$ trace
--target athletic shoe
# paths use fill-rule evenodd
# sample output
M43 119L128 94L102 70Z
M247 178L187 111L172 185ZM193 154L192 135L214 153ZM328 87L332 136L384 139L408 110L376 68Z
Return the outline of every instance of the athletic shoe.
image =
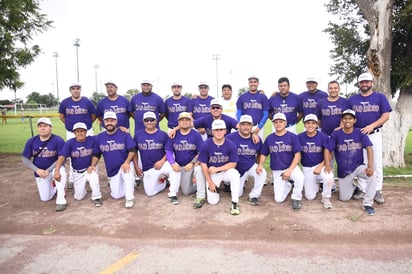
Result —
M126 200L125 204L125 208L129 208L128 209L133 207L134 205L134 200Z
M205 198L196 198L194 202L193 207L194 209L198 209L202 207L203 206L205 202Z
M301 209L302 205L300 200L296 200L292 199L292 208L293 210L297 210Z
M142 182L140 178L136 177L138 178L135 178L134 188L137 189L138 187L141 183Z
M374 199L378 204L384 204L384 199L383 195L381 191L376 191L376 193Z
M96 207L101 207L102 205L102 199L100 198L96 199L95 198L94 203Z
M356 188L353 194L352 198L355 200L359 200L364 198L365 193L358 188Z
M66 209L67 205L68 204L56 204L55 211L64 211Z
M323 203L324 208L329 209L333 208L332 207L332 204L330 200L330 198L322 198L321 202Z
M375 211L373 207L369 206L363 206L363 208L365 211L367 215L372 216L375 214Z
M251 205L258 206L259 204L258 198L254 197L252 198L250 198L249 201L251 204Z
M68 189L73 189L74 185L74 182L69 182L71 181L67 182L66 187Z
M173 197L168 197L169 201L174 205L178 205L180 203L177 197L175 196L171 196Z
M231 192L230 185L228 185L224 184L224 192L226 192L230 193Z
M231 215L238 215L240 214L240 210L238 204L233 202L232 201L231 210Z

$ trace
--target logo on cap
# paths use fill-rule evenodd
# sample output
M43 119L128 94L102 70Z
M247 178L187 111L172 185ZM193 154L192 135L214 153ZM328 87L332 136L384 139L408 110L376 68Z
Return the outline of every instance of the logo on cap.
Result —
M105 120L106 119L113 119L117 120L117 118L116 113L112 112L113 111L107 111L109 112L105 112L104 115L103 119Z
M306 123L308 121L313 121L318 122L318 119L316 115L314 114L309 114L307 115L306 115L304 119L304 123Z
M51 126L52 124L50 119L45 117L41 117L43 118L39 118L38 122L37 120L37 125L40 125L38 124L43 123Z
M240 118L239 123L241 123L245 122L253 124L253 120L251 116L249 115L242 115Z
M185 118L191 119L191 117L190 113L186 112L181 112L178 117L178 120Z
M273 116L272 121L279 120L277 119L282 120L286 121L286 117L285 114L281 113L277 113Z
M226 125L224 121L220 119L216 119L218 120L214 120L212 124L212 130L221 129L226 129Z
M77 129L83 129L87 131L87 127L85 123L79 122L77 123L75 123L73 127L73 131L75 131Z
M143 120L149 118L151 118L157 120L156 116L154 112L148 111L149 112L145 112L143 116Z
M361 74L358 78L358 82L365 81L373 81L373 77L372 76L370 73L365 73Z
M355 118L356 118L356 114L355 111L351 110L352 109L348 109L344 111L343 110L342 117L346 115L347 114L351 115Z

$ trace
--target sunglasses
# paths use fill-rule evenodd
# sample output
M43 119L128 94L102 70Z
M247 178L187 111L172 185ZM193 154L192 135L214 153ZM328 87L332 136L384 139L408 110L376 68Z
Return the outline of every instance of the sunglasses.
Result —
M156 120L152 118L147 118L143 120L145 121L143 122L153 122Z
M208 89L208 87L206 86L200 86L199 89Z
M215 106L211 107L212 110L221 109L221 107L219 106Z

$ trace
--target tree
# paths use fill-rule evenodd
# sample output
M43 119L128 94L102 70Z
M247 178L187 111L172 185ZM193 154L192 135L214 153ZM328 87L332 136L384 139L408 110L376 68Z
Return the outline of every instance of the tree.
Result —
M106 96L104 93L100 92L100 93L95 91L95 93L94 91L91 98L90 96L90 99L96 106L97 104L100 100Z
M125 97L130 101L132 97L136 94L140 92L139 89L129 89L124 96Z
M58 100L54 96L52 93L50 93L46 95L41 95L37 92L32 92L26 97L27 101L25 102L32 104L40 104L48 106L46 107L51 107L57 105L58 105Z
M242 89L241 87L238 91L238 93L237 97L241 97L240 96L245 93L250 89L247 87L243 87Z
M193 95L191 94L193 93L188 92L186 92L182 95L184 96L190 99L191 99Z
M332 0L326 5L329 12L339 16L340 24L329 22L329 28L324 30L330 34L335 47L331 52L336 64L331 69L331 73L339 75L347 82L352 82L360 73L367 69L374 77L374 89L384 94L391 103L393 109L390 119L386 124L383 133L383 162L385 166L401 167L405 165L404 156L404 151L407 135L412 124L412 117L409 112L412 101L411 55L412 49L411 4L408 0ZM393 93L400 91L398 100L395 102L391 101ZM362 35L358 34L361 29L363 31Z
M6 87L15 91L25 85L20 79L20 74L18 70L25 67L33 62L36 56L40 54L42 49L37 45L28 45L32 40L34 35L45 31L51 27L52 21L47 20L46 15L40 13L39 0L1 0L0 4L0 91Z

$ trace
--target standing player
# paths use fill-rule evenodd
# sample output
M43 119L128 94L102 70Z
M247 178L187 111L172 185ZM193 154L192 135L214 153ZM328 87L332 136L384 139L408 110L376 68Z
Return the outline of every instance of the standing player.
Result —
M226 130L226 126L224 120L215 120L212 125L213 138L207 139L202 146L200 151L198 160L201 164L202 170L207 182L207 200L209 204L216 205L219 201L219 187L222 181L225 182L230 182L232 204L230 213L233 215L239 215L240 211L238 203L239 199L240 177L239 173L235 168L239 158L237 152L236 145L231 141L225 138Z
M350 200L355 190L354 177L366 179L366 192L363 201L363 207L368 216L376 214L373 205L374 197L376 189L376 180L374 175L373 160L374 159L372 145L368 135L362 133L359 128L353 128L356 121L356 113L352 110L348 109L343 112L342 117L342 128L332 133L325 150L325 172L332 172L330 161L326 160L331 158L331 154L333 150L334 152L337 164L337 169L339 188L339 200L346 201ZM366 149L368 161L367 167L364 163L363 149Z
M263 166L266 158L270 153L270 166L273 175L274 195L275 202L284 202L286 199L293 186L293 191L291 197L293 210L299 210L302 206L302 193L304 182L304 176L298 165L301 158L301 146L298 137L293 133L286 130L286 125L287 123L285 114L281 113L276 113L273 117L273 121L275 132L267 136L267 137L262 147L257 172L262 172L264 168Z
M173 83L171 87L173 95L165 100L166 109L165 107L166 114L165 115L168 120L168 126L169 130L170 130L178 126L178 120L179 114L183 112L187 112L190 99L185 96L182 95L182 84L181 84L177 82Z
M91 167L88 170L88 172L96 171L96 167L101 155L103 155L110 187L112 198L117 199L125 197L126 201L124 206L131 209L134 205L134 177L132 160L136 153L136 147L134 141L128 133L122 131L117 128L117 115L113 112L105 112L103 119L106 130L96 136Z
M317 184L317 180L323 180L322 200L323 206L328 209L332 208L332 204L330 200L334 178L332 172L328 173L324 173L324 150L329 138L325 133L317 130L318 126L318 118L313 114L308 114L304 119L304 123L305 131L298 135L299 140L302 147L301 158L301 162L304 175L304 187L306 199L311 200L315 199L316 195L319 190L319 185Z
M313 77L309 77L306 82L306 86L308 90L299 94L300 103L301 103L299 111L303 113L302 117L304 117L309 114L316 114L316 108L317 104L319 101L328 97L327 93L317 88L318 84L317 80Z
M355 127L360 128L362 133L368 134L373 146L374 164L374 168L376 179L376 193L374 199L379 204L384 204L384 198L382 192L383 181L382 148L382 125L389 120L390 113L392 109L386 97L382 93L374 92L372 89L372 84L373 78L371 74L367 73L364 73L359 76L358 81L360 91L361 92L349 98L349 101L353 109L356 113L356 120ZM361 180L361 190L365 190L365 183ZM364 156L365 158L366 151L364 151Z
M179 201L176 195L179 189L179 182L169 162L167 161L165 148L168 141L168 135L156 127L157 122L155 113L149 111L144 114L143 119L145 129L137 132L134 137L138 149L140 154L142 164L142 168L137 167L136 172L138 176L143 178L144 189L147 196L153 196L165 189L166 185L166 181L161 182L161 176L169 176L170 186L168 196L170 202L175 205L179 204Z
M100 100L97 106L96 113L97 117L103 126L103 117L105 112L110 111L116 113L118 121L117 123L117 127L124 131L129 132L130 123L129 120L131 116L129 110L129 106L130 104L127 98L117 94L118 87L114 82L110 80L105 83L106 88L107 96Z
M235 119L237 119L236 101L233 97L232 86L229 84L224 84L222 87L222 97L221 101L223 109L222 113L231 117Z
M251 116L253 120L253 128L252 133L257 134L263 141L264 135L264 126L268 117L269 111L269 101L266 96L258 91L259 80L256 76L252 76L248 78L249 90L238 98L236 105L237 109L237 120L239 121L240 117L246 114Z
M87 131L87 127L84 123L80 122L73 125L73 130L75 137L67 141L59 155L54 175L55 181L60 181L62 178L59 171L68 156L71 160L74 173L74 200L81 200L85 198L87 194L86 186L86 182L89 182L89 185L92 191L91 197L96 207L100 207L102 204L102 197L100 189L98 173L90 167L92 159L94 144L94 136L86 136Z
M279 92L277 92L269 99L270 109L270 115L272 118L274 114L279 113L284 113L286 117L288 123L286 126L287 130L291 132L296 134L296 125L300 120L302 118L302 114L299 110L300 100L298 96L294 93L290 91L290 84L289 79L285 77L281 77L278 81L278 86Z
M180 130L176 132L175 138L169 140L166 146L166 156L181 187L183 195L190 195L196 192L196 199L193 206L196 209L202 207L205 202L206 193L205 192L205 179L198 161L198 154L203 141L199 133L191 128L191 121L192 119L190 113L186 112L181 112L178 118L178 121ZM195 183L192 182L195 178Z
M59 136L52 134L52 124L49 118L42 117L37 122L37 127L39 134L31 138L26 143L22 155L24 165L35 173L34 174L41 201L47 201L52 200L57 191L56 206L55 211L62 211L66 209L67 203L65 197L66 175L64 166L60 167L59 171L62 176L61 181L53 181L53 173L56 172L55 168L58 157L58 154L64 146L64 140Z
M239 158L236 167L241 177L240 178L239 196L240 198L243 194L244 185L249 176L254 178L254 186L249 194L249 200L251 204L256 206L259 205L259 201L264 183L265 183L267 175L265 168L258 173L257 170L257 158L263 142L259 139L256 143L252 138L253 118L249 115L241 115L239 123L239 131L229 134L226 138L232 141L236 145Z

